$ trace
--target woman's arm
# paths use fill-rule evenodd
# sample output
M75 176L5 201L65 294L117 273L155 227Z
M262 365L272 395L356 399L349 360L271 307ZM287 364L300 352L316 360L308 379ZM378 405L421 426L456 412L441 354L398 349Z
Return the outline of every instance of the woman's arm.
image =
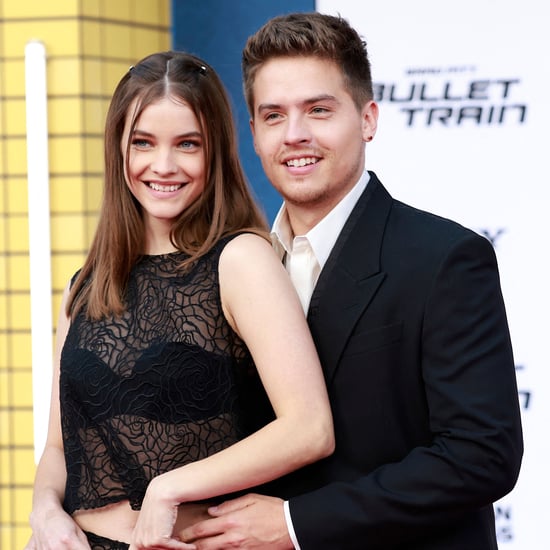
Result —
M33 507L30 517L30 521L33 532L32 539L27 546L28 550L64 549L89 550L87 539L69 515L63 510L62 506L66 477L66 471L61 430L59 394L59 370L60 356L69 326L69 320L65 312L69 289L68 285L64 293L59 316L57 330L48 432L45 447L37 468L35 479L33 495Z
M268 242L255 235L246 234L235 238L224 248L219 265L221 295L225 316L248 346L277 418L258 431L219 453L164 474L152 480L147 491L134 535L134 548L142 548L166 539L168 533L160 533L158 527L161 521L165 523L167 515L175 518L175 511L181 502L204 499L252 487L269 481L330 454L334 448L334 438L330 408L320 364L299 300L284 268ZM179 546L166 545L172 549Z

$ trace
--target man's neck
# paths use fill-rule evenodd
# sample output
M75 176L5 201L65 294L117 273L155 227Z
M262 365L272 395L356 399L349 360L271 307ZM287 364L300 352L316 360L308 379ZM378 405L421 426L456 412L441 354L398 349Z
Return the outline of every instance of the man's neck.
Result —
M304 206L297 204L291 204L287 202L286 206L289 223L294 236L305 235L323 219L330 212L332 208L313 208L310 206Z

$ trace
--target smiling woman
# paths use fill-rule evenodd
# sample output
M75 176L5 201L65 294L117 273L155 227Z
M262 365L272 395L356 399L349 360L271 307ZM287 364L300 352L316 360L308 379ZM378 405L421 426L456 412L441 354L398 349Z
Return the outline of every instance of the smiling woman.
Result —
M178 250L168 239L173 224L180 214L200 196L204 189L206 176L204 142L199 122L193 111L186 103L168 96L146 106L133 129L132 114L135 110L135 104L131 107L126 118L121 144L126 170L126 179L129 189L142 208L147 238L146 248L148 254L158 254Z
M159 547L192 548L178 537L184 528L205 517L208 505L226 495L263 484L331 453L334 445L331 414L319 361L298 298L282 265L268 241L265 222L251 196L237 154L234 126L227 95L216 73L204 61L185 53L165 52L148 56L123 76L110 103L105 132L105 191L97 230L85 264L66 287L59 319L50 421L46 445L37 470L31 519L33 535L26 549L116 550Z

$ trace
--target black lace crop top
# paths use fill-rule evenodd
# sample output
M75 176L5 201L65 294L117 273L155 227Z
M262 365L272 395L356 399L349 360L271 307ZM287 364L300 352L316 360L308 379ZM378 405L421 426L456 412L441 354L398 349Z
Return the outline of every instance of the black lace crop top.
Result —
M218 280L218 259L227 239L221 242L186 274L178 273L178 265L186 256L182 253L144 257L131 272L126 298L127 309L122 317L90 322L82 312L72 321L61 356L60 391L62 427L67 473L64 507L67 512L98 507L128 499L133 509L139 509L149 481L157 475L222 450L266 423L272 413L246 346L228 324L222 312Z

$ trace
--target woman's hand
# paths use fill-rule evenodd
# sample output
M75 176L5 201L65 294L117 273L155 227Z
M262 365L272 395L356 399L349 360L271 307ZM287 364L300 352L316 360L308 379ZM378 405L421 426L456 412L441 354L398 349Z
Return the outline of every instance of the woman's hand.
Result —
M90 546L84 533L67 513L63 511L59 511L45 518L41 519L31 516L31 526L34 532L23 550L90 550Z
M168 475L164 474L155 478L149 483L132 537L132 542L129 550L160 549L185 550L195 550L195 546L191 544L186 544L176 537L173 533L177 517L179 502L172 497L173 489L170 485Z

